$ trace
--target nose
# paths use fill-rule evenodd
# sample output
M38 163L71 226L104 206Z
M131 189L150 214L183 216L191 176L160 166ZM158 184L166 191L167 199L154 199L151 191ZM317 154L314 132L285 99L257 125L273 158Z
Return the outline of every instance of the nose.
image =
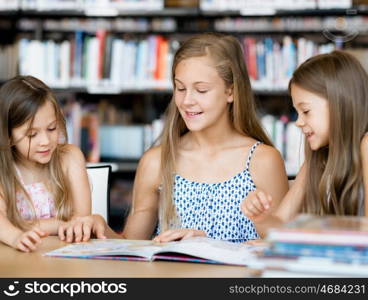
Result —
M195 104L196 104L195 98L193 96L191 92L191 91L188 90L185 94L183 98L183 102L182 103L186 106L191 106Z
M305 124L305 123L301 116L299 114L298 117L295 123L296 126L300 128L304 126Z
M48 132L40 132L39 143L41 146L46 145L48 145L50 142L50 138Z

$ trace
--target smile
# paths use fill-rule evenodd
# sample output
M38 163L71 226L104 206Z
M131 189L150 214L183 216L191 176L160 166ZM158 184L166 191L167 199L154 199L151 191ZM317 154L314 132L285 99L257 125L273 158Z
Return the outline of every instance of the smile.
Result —
M185 112L185 115L190 118L193 117L195 117L202 114L202 112Z
M43 151L38 151L36 152L42 155L46 155L50 153L50 150L47 150Z

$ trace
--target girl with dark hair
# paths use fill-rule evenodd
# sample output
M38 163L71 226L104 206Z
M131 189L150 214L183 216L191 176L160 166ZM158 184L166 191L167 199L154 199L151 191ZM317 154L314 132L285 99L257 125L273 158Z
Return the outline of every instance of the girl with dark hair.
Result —
M342 51L335 51L328 54L322 54L311 58L298 67L289 83L289 88L294 106L298 114L296 125L303 131L306 140L305 147L305 161L292 186L277 210L273 213L269 213L270 204L273 200L272 196L258 188L250 194L242 204L242 212L254 222L261 233L265 234L268 228L288 221L295 217L299 212L313 213L319 215L361 215L368 216L368 105L368 75L359 62L351 55Z

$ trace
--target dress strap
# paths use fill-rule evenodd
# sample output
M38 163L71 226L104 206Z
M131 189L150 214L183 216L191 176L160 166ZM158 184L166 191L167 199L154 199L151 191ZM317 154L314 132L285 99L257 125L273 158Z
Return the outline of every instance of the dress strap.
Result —
M256 148L259 144L261 144L260 140L259 142L258 140L251 148L249 151L248 157L246 163L246 170L250 169L249 168L250 163L251 159L252 156Z

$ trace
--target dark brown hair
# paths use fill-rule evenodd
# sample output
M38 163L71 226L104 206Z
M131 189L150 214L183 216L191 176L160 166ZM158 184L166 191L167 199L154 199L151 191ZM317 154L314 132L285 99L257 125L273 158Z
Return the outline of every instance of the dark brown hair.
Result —
M293 84L328 100L330 119L329 145L313 152L306 141L305 153L308 175L306 185L306 195L303 207L304 211L317 214L356 215L361 210L362 190L362 172L360 147L361 141L368 129L368 75L358 60L348 53L341 51L333 51L332 53L318 55L307 60L295 71L289 85L289 92Z

